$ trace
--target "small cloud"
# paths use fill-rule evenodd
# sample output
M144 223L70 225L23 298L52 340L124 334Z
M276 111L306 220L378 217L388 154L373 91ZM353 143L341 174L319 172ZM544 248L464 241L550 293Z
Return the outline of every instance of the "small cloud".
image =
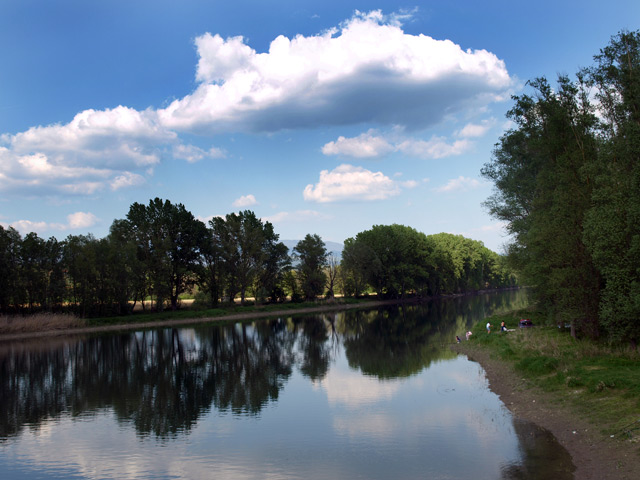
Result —
M393 152L401 152L407 155L423 159L439 159L459 155L469 150L474 144L465 138L465 139L451 141L444 137L433 137L429 140L424 140L413 138L397 139L400 135L393 133L394 140L386 138L381 135L374 135L371 130L356 137L348 138L341 136L335 141L325 144L322 149L323 154L347 156L355 158L378 158ZM468 125L462 130L469 138L473 133L478 134L480 129Z
M484 120L478 124L474 124L470 123L466 125L458 132L457 131L457 136L464 138L475 138L484 136L490 128L491 128L495 125L496 121L494 118Z
M42 221L19 220L11 223L9 225L17 230L22 235L32 232L40 234L49 231L56 230L60 231L67 230L75 230L88 228L98 223L99 219L94 214L87 212L75 212L67 216L67 224L55 223L50 223Z
M196 216L196 219L208 225L209 222L214 218L225 218L225 216L223 215L211 215L209 216L204 217L200 216Z
M73 229L87 228L94 225L98 222L98 218L94 214L87 212L77 212L67 216L68 224L68 228Z
M112 190L117 190L128 187L137 186L141 185L145 183L145 179L141 175L128 172L124 172L123 174L118 176L111 181L110 185Z
M255 205L258 203L254 195L250 194L248 195L242 196L234 201L232 205L235 207L239 207L241 208L250 206Z
M476 188L482 185L482 183L475 179L474 179L461 176L455 179L452 179L445 185L436 189L437 192L446 193L457 191L465 191Z
M329 142L323 146L322 151L323 155L340 155L358 158L370 158L383 156L394 151L394 146L381 136L375 136L371 130L353 138L347 138L340 136L336 141Z
M451 156L459 155L471 149L472 143L465 139L452 142L448 142L445 137L434 137L427 141L412 139L406 140L397 145L397 150L411 156L426 159L439 159Z
M409 180L407 181L399 182L400 185L405 188L409 189L417 187L419 184L420 183L414 180Z
M293 212L280 212L273 215L262 218L262 220L270 222L274 224L303 222L313 220L329 220L333 217L313 210L298 210Z
M178 144L173 147L173 157L177 159L185 160L189 163L194 163L206 158L215 159L225 158L225 153L220 149L212 147L207 151L193 145Z
M46 231L51 229L51 225L46 222L34 222L27 220L19 220L9 224L22 235L32 232L41 232Z
M319 182L315 185L308 185L304 190L304 200L322 203L326 203L345 200L362 200L367 201L382 200L400 193L400 184L380 172L373 172L361 167L344 164L337 167L332 171L325 170L321 171Z

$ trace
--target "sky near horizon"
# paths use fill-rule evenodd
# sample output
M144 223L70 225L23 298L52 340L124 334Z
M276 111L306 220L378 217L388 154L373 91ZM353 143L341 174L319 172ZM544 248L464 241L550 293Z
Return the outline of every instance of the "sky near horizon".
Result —
M207 0L1 0L0 5L0 225L14 227L23 235L33 230L43 238L92 233L99 238L107 236L112 220L125 218L131 204L158 197L180 203L202 221L248 208L273 225L281 239L302 239L308 232L337 243L375 225L401 223L428 234L449 232L480 241L498 253L507 239L502 225L480 206L494 188L479 172L508 125L505 114L513 104L511 96L527 92L526 81L544 75L554 84L558 73L573 76L619 31L640 29L640 1L455 1L447 2L256 0L219 1Z

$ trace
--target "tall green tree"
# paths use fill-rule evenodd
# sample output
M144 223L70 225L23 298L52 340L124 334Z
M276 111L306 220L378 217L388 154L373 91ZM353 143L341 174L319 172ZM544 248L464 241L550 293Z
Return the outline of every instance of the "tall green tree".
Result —
M257 290L264 292L271 302L283 301L286 297L284 286L284 276L291 268L291 260L288 247L283 243L279 241L279 235L275 233L273 226L270 222L265 222L263 229L262 261L260 270L258 276L258 286Z
M597 157L598 143L595 133L596 119L588 99L588 93L581 79L574 83L562 75L555 89L542 77L530 83L536 95L515 97L515 105L507 115L517 126L503 135L494 153L493 160L481 170L484 176L494 181L497 191L485 204L493 216L506 222L515 240L509 251L515 266L520 267L526 282L536 286L536 294L541 306L559 321L568 321L590 335L597 336L597 318L600 278L583 240L582 227L586 213L590 206L593 183L586 166Z
M112 276L110 280L113 285L114 302L116 303L116 313L121 315L131 313L138 302L142 302L144 309L144 299L146 295L146 272L145 267L138 257L137 246L130 234L129 224L126 220L118 219L112 223L107 240L109 247L109 262L111 266Z
M217 255L218 284L223 284L230 301L239 293L243 305L248 292L252 290L256 298L266 297L282 299L284 294L281 284L284 272L290 265L287 246L281 243L270 222L262 222L250 209L210 220L210 253L206 260L210 275L213 275L213 254Z
M202 258L200 267L198 270L198 285L201 291L207 296L210 308L216 307L223 293L224 285L223 258L222 243L220 228L224 228L224 221L217 223L215 219L210 221L207 230L207 234L200 248Z
M133 238L137 245L140 259L145 263L151 282L151 287L156 299L157 307L161 310L164 299L169 298L172 310L177 309L179 295L195 283L200 256L199 246L205 241L206 229L204 223L198 220L181 204L174 205L169 201L155 198L146 205L136 203L132 204L127 216Z
M12 227L5 228L0 225L0 312L7 313L13 310L17 310L20 303L20 264L19 253L20 245L22 240L20 234Z
M364 293L369 284L377 293L381 294L384 287L384 279L382 273L382 265L380 260L372 247L366 242L356 236L355 238L347 238L344 242L341 265L345 273L345 277L343 281L347 288L352 289L355 297L357 297Z
M70 235L65 239L64 258L64 262L67 270L68 280L70 287L70 293L69 297L74 309L80 316L85 317L92 313L97 302L96 294L97 276L96 270L97 264L96 258L97 250L95 247L97 240L91 235Z
M610 44L595 56L595 65L583 72L590 86L594 88L601 119L601 148L597 159L589 164L594 181L591 209L587 212L584 228L585 241L603 280L599 313L601 322L612 340L629 342L636 348L640 339L640 31L632 32L622 32L612 38Z
M293 250L294 257L298 262L296 268L298 272L301 287L306 299L312 300L323 293L327 279L324 272L327 262L328 253L324 242L318 234L307 234L304 239L298 242Z
M56 306L61 306L64 293L64 282L62 262L62 245L53 237L46 241L33 232L26 235L20 244L19 251L19 276L30 312L41 310L49 311Z
M358 233L354 239L346 239L343 254L343 260L345 267L354 271L354 278L364 278L376 291L380 295L396 297L401 296L410 291L426 291L429 275L429 264L432 248L424 234L406 226L394 224L392 225L375 225L371 229Z

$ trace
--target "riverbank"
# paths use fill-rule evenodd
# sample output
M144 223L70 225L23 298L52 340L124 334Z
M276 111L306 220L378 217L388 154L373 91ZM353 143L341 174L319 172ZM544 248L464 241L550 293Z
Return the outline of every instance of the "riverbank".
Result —
M590 371L586 365L577 366L565 361L554 363L547 348L562 350L562 340L548 343L546 337L556 338L557 331L548 332L541 328L505 333L492 333L490 342L483 326L475 329L471 341L464 341L451 347L456 351L479 363L485 370L490 388L516 417L532 422L550 431L571 456L575 467L574 478L581 480L629 480L638 478L640 470L640 409L637 409L638 398L628 392L633 388L620 383L618 387L611 383L599 390L599 383L593 390L589 386L589 379L576 379L577 371ZM539 359L547 360L550 367L533 374L523 367L523 361L535 363L536 354ZM595 355L590 360L593 369L605 369L594 365L604 363ZM635 371L629 371L630 381L635 381L639 362L636 360ZM587 361L572 352L577 363ZM496 326L502 318L494 317L490 322ZM628 365L622 366L622 360L618 358L619 368L627 369ZM518 317L506 325L512 328ZM529 351L527 344L533 348Z
M417 299L408 299L404 301L395 299L396 300L368 300L351 303L326 303L316 306L305 306L276 309L270 308L261 309L260 307L231 309L227 310L219 309L216 315L204 315L196 317L196 312L185 311L187 315L192 315L187 318L178 318L170 316L166 318L157 318L162 314L155 314L148 316L153 320L141 321L136 321L137 316L127 317L114 317L107 320L115 323L78 326L72 322L56 324L43 322L44 329L34 328L30 331L4 332L0 329L0 342L7 342L37 338L80 335L98 333L148 329L153 328L175 327L217 322L231 322L265 318L288 316L301 314L328 313L356 309L365 309L394 304L405 303L416 303Z

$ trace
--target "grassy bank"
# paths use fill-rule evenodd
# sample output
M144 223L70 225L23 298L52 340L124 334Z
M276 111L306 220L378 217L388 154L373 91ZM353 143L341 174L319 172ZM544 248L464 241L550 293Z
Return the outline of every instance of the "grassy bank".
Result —
M469 345L486 349L492 357L506 363L530 384L541 389L558 405L568 408L598 427L603 434L635 442L640 441L640 354L629 349L614 348L586 339L574 340L568 331L554 327L537 326L525 329L517 328L520 318L530 318L536 326L543 324L537 320L535 311L527 310L491 317L475 327ZM515 330L510 332L500 332L500 325L503 320L508 328ZM487 321L493 325L492 334L487 334L485 327Z
M174 311L155 312L151 313L139 312L130 315L83 319L69 314L36 314L24 316L0 316L0 335L23 334L47 331L56 332L72 329L110 327L121 326L125 328L132 325L147 325L152 328L154 324L166 324L170 322L184 323L192 320L197 324L199 320L208 319L214 320L235 319L242 317L250 318L254 315L262 317L270 315L280 315L292 312L316 311L324 309L329 310L361 305L365 306L378 300L370 298L355 299L351 298L341 298L332 300L322 300L298 303L289 303L262 305L228 305L213 309L184 308Z
M24 333L29 332L47 330L60 330L72 328L79 328L86 325L86 321L70 314L39 313L26 316L0 316L0 334Z
M168 310L161 312L152 312L148 313L140 312L128 316L92 318L86 321L87 326L96 326L133 323L150 323L162 320L174 320L215 318L256 313L262 314L272 312L276 313L295 310L316 308L326 306L349 305L368 302L372 299L358 299L343 298L332 300L321 300L296 303L284 303L257 305L249 303L245 305L238 304L221 306L217 308L207 309L186 307L175 311Z

